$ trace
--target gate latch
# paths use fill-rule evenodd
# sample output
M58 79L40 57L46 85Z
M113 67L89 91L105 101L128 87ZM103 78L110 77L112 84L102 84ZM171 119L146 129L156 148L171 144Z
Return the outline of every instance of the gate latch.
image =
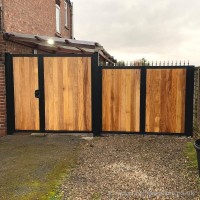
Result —
M35 98L40 98L40 91L39 90L35 90Z

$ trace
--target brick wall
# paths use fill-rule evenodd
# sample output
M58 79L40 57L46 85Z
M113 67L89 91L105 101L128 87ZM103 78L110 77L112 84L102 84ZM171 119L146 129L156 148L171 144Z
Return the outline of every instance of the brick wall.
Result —
M0 34L0 53L1 51L0 58L0 136L6 135L6 103L6 96L5 79L5 74L4 59L3 52L5 52L5 42L2 37L2 34Z
M5 0L4 3L3 13L4 19L4 30L7 32L14 32L28 34L35 34L51 36L55 36L56 32L56 5L55 0ZM69 29L65 29L65 19L64 0L60 0L61 4L60 3L61 13L61 36L64 37L71 38L71 31L72 29L70 9L68 9Z
M2 1L0 0L0 31L2 31L3 27L3 20L2 22L3 18L3 16L2 18L3 14L3 12L2 8L3 10L2 5Z
M33 53L33 49L25 46L21 45L8 41L6 41L5 46L6 52L8 52L12 54L31 54Z
M5 92L6 94L5 85L5 70L4 65L0 64L0 136L6 135L6 97Z

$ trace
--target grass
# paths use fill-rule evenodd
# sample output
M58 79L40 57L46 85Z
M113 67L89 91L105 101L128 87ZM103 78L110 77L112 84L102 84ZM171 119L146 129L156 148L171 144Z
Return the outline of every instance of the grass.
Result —
M61 199L62 195L59 190L59 186L62 184L63 180L67 178L71 169L75 167L77 159L78 154L80 149L81 140L77 138L63 136L40 138L30 137L26 136L21 137L17 136L10 137L0 138L0 158L1 162L0 169L0 186L1 184L0 190L1 200L7 199L12 200L34 200L38 199L43 200L57 200Z
M61 199L61 195L58 189L60 185L62 182L63 178L68 176L72 165L72 163L70 163L62 162L57 165L51 170L50 170L48 174L44 175L45 177L45 182L44 179L29 182L29 181L23 183L24 186L27 187L31 188L31 191L23 195L23 197L20 197L21 200L38 199L44 200L49 199L47 200L52 200L56 199L57 200Z
M62 198L61 194L59 190L59 186L61 185L63 180L68 177L70 171L75 165L75 163L76 155L71 155L70 158L68 156L69 161L67 162L60 162L53 167L51 171L47 174L45 178L45 182L43 182L43 180L31 184L31 187L35 188L35 190L37 192L30 193L32 192L29 193L21 199L24 200L34 199L37 197L38 199L44 200L48 199L49 200L58 200ZM40 188L40 190L37 190L36 188Z
M197 170L198 166L197 159L196 151L192 142L188 142L186 145L185 152L187 159L188 157L189 163L188 167L191 168L196 168Z
M92 200L101 200L101 195L98 191L96 194L95 192L92 196Z

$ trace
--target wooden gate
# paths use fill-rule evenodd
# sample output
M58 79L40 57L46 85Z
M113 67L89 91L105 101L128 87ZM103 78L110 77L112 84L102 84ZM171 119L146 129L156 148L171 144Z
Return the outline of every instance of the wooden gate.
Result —
M92 88L92 75L95 62L97 58L96 55L75 55L71 54L67 55L13 55L7 54L6 61L7 98L8 128L9 133L25 131L42 132L92 132L92 91L96 87Z
M155 66L157 67L149 66L141 66L139 67L102 67L102 84L102 98L102 111L101 115L102 121L102 132L107 133L119 133L164 134L173 134L192 135L193 92L194 80L194 66Z

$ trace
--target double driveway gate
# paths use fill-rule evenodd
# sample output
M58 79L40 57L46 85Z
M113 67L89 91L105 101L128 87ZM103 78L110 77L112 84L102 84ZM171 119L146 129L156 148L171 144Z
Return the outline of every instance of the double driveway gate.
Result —
M6 55L7 108L8 122L8 132L11 133L20 131L51 132L93 132L95 136L104 133L119 133L162 134L169 134L192 135L194 68L193 66L158 66L154 67L150 66L130 67L102 67L98 66L98 53L91 55L22 55Z

